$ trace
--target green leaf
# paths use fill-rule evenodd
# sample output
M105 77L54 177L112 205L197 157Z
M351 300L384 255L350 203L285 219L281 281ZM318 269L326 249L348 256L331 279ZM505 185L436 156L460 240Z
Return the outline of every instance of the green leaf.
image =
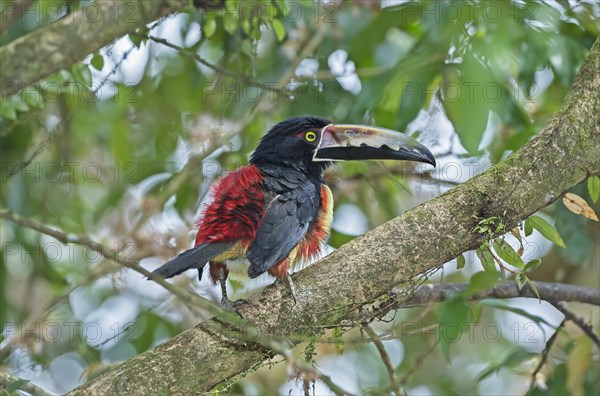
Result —
M484 64L473 55L473 51L467 51L460 65L451 64L447 66L443 74L444 80L442 103L446 113L460 139L461 143L470 154L478 152L482 137L486 128L490 111L498 108L498 95L503 93L501 84L495 80L489 67ZM493 86L501 91L491 91L484 87Z
M479 303L486 306L511 312L520 315L529 319L539 324L542 323L554 328L555 326L550 323L543 318L539 316L534 315L522 309L511 306L501 300L491 299L484 299ZM540 327L543 333L545 334L544 328Z
M483 306L477 302L478 303L470 304L471 310L472 323L479 323L483 310Z
M477 375L477 382L481 381L490 375L498 371L503 367L511 367L537 356L537 354L526 351L522 349L515 349L507 354L500 362L492 364Z
M476 250L476 253L481 262L483 269L488 272L497 273L496 265L493 258L489 250L489 247L486 243Z
M8 103L7 101L2 101L0 104L0 116L10 120L14 120L18 117L17 116L16 110L12 103Z
M209 38L213 36L216 30L217 24L215 18L211 18L206 20L202 27L204 34L206 38Z
M439 323L440 325L438 330L439 334L440 346L448 362L450 362L450 357L449 352L451 344L457 342L461 335L466 329L465 325L469 316L469 309L462 297L457 294L449 297L440 307L439 315Z
M104 64L104 60L103 56L99 53L98 52L93 55L93 56L90 63L96 70L101 71L103 68Z
M15 394L22 394L16 391L20 390L23 387L30 383L30 381L22 379L19 379L15 381L8 384L4 390L8 393L5 393L9 395L14 393Z
M600 196L600 178L597 176L592 176L588 178L588 182L587 183L589 194L593 202L596 203L598 200Z
M530 221L529 223L529 219L526 219L524 223L524 232L526 237L530 236L531 235L533 231L533 227L532 226Z
M286 33L285 29L282 22L278 19L274 19L272 23L272 25L278 41L281 42L284 40Z
M241 280L230 277L228 279L233 291L237 291L243 289L244 285L242 281Z
M466 260L463 254L462 254L457 257L457 270L458 270L462 269L465 265L466 264Z
M533 228L534 228L547 239L559 246L563 248L566 247L561 237L558 233L555 228L542 218L536 215L529 217L528 221Z
M523 269L523 272L530 272L538 268L541 264L542 260L538 258L539 259L533 259L526 263Z
M584 389L585 379L588 373L592 360L592 345L590 339L583 335L576 338L575 346L570 350L567 361L567 388L572 395L586 394Z
M527 278L528 279L524 274L520 273L516 276L515 280L519 289L520 291L527 282Z
M233 13L235 14L226 13L223 18L224 20L224 25L225 31L231 35L232 35L237 31L238 27L238 23L236 22L237 12Z
M507 263L513 266L521 269L524 267L524 263L522 259L516 251L502 238L498 238L493 241L494 249L499 256L503 260Z
M343 337L343 333L340 327L338 326L333 329L332 336L332 340L335 348L339 355L343 355L345 347L342 337Z
M242 29L247 36L249 36L250 35L252 30L252 26L249 21L245 19L246 20L243 20L241 24L242 28Z
M480 271L471 276L470 281L467 287L463 293L463 297L468 297L478 293L483 292L492 288L496 286L499 276L499 272Z
M24 101L31 107L39 108L43 107L44 103L44 96L40 93L38 89L32 86L28 88L28 94L24 95Z
M536 295L536 296L538 299L539 304L541 304L541 299L537 287L534 282L527 278L527 281L532 289Z
M143 36L140 34L130 34L129 37L132 43L136 48L140 48L140 47L145 40Z
M13 104L16 110L23 112L25 112L29 110L30 108L28 104L21 98L19 96L19 99L15 101L14 102Z

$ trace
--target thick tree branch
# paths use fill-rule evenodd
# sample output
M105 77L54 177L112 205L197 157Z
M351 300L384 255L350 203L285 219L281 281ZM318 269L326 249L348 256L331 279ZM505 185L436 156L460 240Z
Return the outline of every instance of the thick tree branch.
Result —
M566 191L600 170L600 75L600 43L596 41L586 61L582 66L560 111L535 138L519 151L482 174L352 241L319 262L294 275L299 303L294 305L285 286L269 286L249 299L249 304L242 308L242 315L255 323L262 335L284 335L292 338L319 333L322 328L356 316L358 306L374 301L397 286L411 281L416 275L437 267L463 252L478 247L486 236L472 233L478 219L497 215L509 229L540 209L552 203ZM230 339L220 334L217 321L208 321L182 333L160 346L122 364L75 390L72 394L132 394L182 392L206 392L228 378L245 371L265 358L264 353L248 347L248 338Z
M215 64L209 62L196 53L185 48L174 44L165 39L151 35L138 34L138 37L142 37L165 46L177 50L182 55L194 60L216 72L233 78L241 82L261 88L271 92L280 93L284 92L280 88L272 84L255 81L249 76L245 74L235 72Z
M98 0L82 6L80 10L56 22L13 41L0 48L0 58L2 62L2 70L0 74L0 88L3 97L9 96L59 70L68 67L116 39L162 17L180 9L189 4L189 0L136 0L120 1Z

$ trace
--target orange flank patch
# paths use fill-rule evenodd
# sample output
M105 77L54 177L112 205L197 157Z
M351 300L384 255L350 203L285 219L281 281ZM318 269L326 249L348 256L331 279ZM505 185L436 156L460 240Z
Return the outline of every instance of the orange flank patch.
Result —
M323 184L321 187L321 210L316 221L313 224L306 234L303 240L297 245L297 256L299 259L304 261L312 259L320 253L322 244L326 242L330 236L330 232L333 219L333 199L331 191L327 185Z
M286 258L280 261L272 267L267 271L270 275L278 279L283 279L287 278L288 274L288 270L290 266L290 264L292 253L290 253L290 255Z
M229 272L225 264L217 262L210 262L209 265L210 278L215 286L218 282L218 275L220 270L224 268L225 274L225 279L226 279L229 273Z

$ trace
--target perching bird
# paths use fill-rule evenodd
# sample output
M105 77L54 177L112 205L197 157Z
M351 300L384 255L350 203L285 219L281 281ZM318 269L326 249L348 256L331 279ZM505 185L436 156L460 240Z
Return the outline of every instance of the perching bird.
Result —
M211 187L212 201L204 209L200 220L194 248L187 250L152 272L168 279L192 268L198 270L200 280L204 266L209 263L210 277L215 285L219 280L222 291L221 305L232 310L234 306L227 296L226 285L230 265L241 260L248 266L247 273L251 279L267 272L278 280L287 280L294 300L296 300L293 285L287 271L297 262L309 260L318 255L329 236L332 223L333 205L332 193L323 178L323 172L333 161L346 160L391 159L423 162L435 166L435 159L431 152L415 140L403 134L383 128L359 125L334 125L325 119L312 116L303 116L289 119L273 126L260 142L250 159L250 164L228 174Z

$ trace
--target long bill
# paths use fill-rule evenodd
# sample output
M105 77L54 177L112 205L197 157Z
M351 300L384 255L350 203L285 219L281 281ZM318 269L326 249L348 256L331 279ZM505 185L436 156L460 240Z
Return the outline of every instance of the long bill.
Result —
M384 128L362 125L335 125L331 124L324 127L321 132L321 138L313 157L313 161L329 161L362 160L376 159L381 160L387 159L422 162L436 166L436 161L431 151L411 137L399 132Z

